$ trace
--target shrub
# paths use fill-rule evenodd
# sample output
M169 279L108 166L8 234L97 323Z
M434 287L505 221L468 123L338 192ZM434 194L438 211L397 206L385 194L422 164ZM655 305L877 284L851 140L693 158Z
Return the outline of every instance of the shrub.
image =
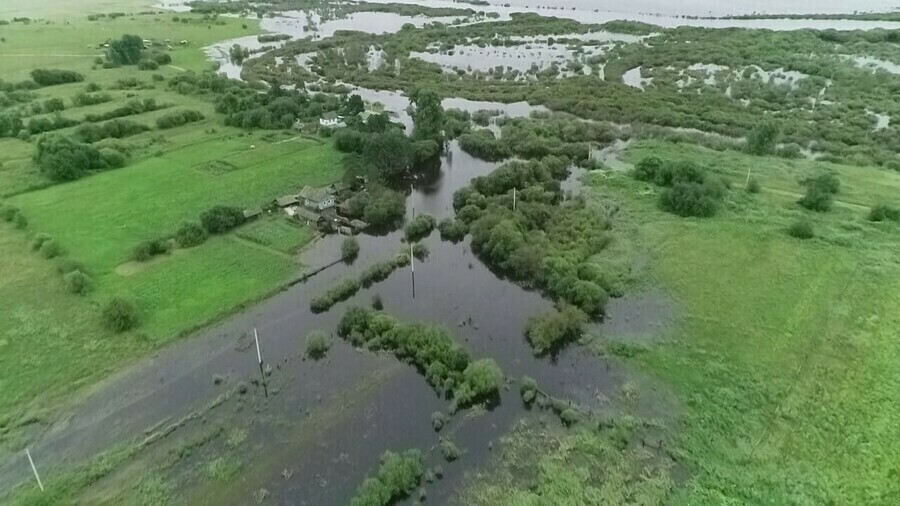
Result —
M755 194L759 193L761 189L759 182L754 178L750 178L746 186L746 190L748 193Z
M242 209L231 206L217 205L200 214L200 221L204 229L211 234L218 234L226 232L244 223L245 220Z
M566 408L559 413L560 420L564 425L568 427L578 423L582 418L581 413L577 410L573 408Z
M448 462L452 462L456 460L460 457L461 453L460 449L451 441L448 439L442 439L439 445L440 450L442 457Z
M802 219L796 221L789 226L787 230L788 235L800 239L810 239L814 237L814 230L812 225L807 219Z
M87 268L79 261L67 258L61 258L57 264L57 272L62 275L64 275L77 270L83 273L88 273Z
M520 393L524 402L528 405L534 402L537 396L538 392L538 388L537 384L535 380L527 376L522 378L520 390Z
M756 155L762 155L771 154L775 150L777 139L779 135L779 129L777 125L771 121L763 121L755 128L749 134L746 142L745 149L748 153Z
M416 217L405 226L404 230L405 236L408 241L413 242L428 236L433 230L435 228L436 222L435 218L427 214L423 214Z
M582 331L582 326L588 322L587 316L583 311L571 306L564 306L563 308L531 318L528 323L526 330L526 336L536 354L544 354L558 349L567 342L578 338Z
M44 101L42 108L45 113L50 113L64 110L65 106L63 100L59 98L53 98Z
M88 143L93 143L108 138L122 138L134 135L150 130L149 126L126 119L114 119L102 124L86 124L82 125L75 130L74 135L78 140Z
M503 383L503 372L493 359L487 358L477 360L469 364L463 372L463 382L455 393L455 400L462 405L467 405L497 394Z
M90 171L102 168L103 164L99 151L91 145L78 142L69 137L59 136L45 136L38 139L35 150L34 160L40 167L42 172L53 180L60 181L66 181L78 179Z
M72 99L73 105L78 106L89 106L108 102L112 100L112 96L107 93L96 93L92 94L86 93L77 93Z
M13 223L16 228L21 230L27 228L28 222L24 215L20 213L16 213L13 219Z
M892 221L896 221L900 220L900 210L883 204L879 204L872 207L867 217L868 221L879 222L887 220Z
M798 202L802 207L819 212L827 212L831 207L834 195L838 193L840 188L840 182L833 174L827 173L814 178L809 178L801 182L806 188L806 193Z
M183 222L176 231L175 238L177 244L183 248L188 248L197 246L201 244L207 239L208 235L206 230L200 223L194 222Z
M441 235L442 240L445 240L454 242L458 242L463 240L468 232L468 225L463 221L450 218L441 221L438 227Z
M437 432L441 431L448 422L448 417L440 411L437 411L432 413L431 417L433 429Z
M60 256L63 252L62 247L57 241L49 238L43 242L40 247L40 251L41 255L45 258L50 259Z
M117 65L132 65L139 62L143 48L143 41L141 37L136 35L123 35L120 39L110 42L107 52L107 57L110 62Z
M138 316L137 311L132 303L120 297L116 297L107 302L102 311L102 315L104 326L109 330L118 333L127 331L137 326L138 322Z
M306 355L311 358L318 360L324 357L330 347L329 338L324 332L318 331L313 331L306 336Z
M665 188L660 195L660 206L664 210L683 217L712 217L717 211L724 194L724 190L721 184L711 179L703 183L691 182L677 182L670 188Z
M330 288L326 293L312 299L310 303L311 310L315 313L326 311L336 304L348 299L357 293L361 287L361 283L358 279L350 278L342 281Z
M137 66L139 70L156 70L159 68L159 64L156 61L148 59L144 59L139 61Z
M348 263L352 263L358 256L360 249L359 243L357 239L353 237L348 237L343 240L341 247L341 256L342 260Z
M75 294L83 295L93 290L93 280L86 274L80 270L74 270L63 275L63 279L69 291Z
M363 213L363 220L372 226L377 228L388 227L393 225L402 220L406 210L405 198L397 192L391 190L383 189L372 193L371 197L365 206Z
M379 468L375 476L366 478L350 502L350 506L387 506L408 495L418 487L424 474L423 458L417 450L410 450L399 454L388 451L382 455Z
M69 70L49 69L33 69L30 74L34 82L41 86L49 86L77 82L84 81L84 75Z
M18 208L10 205L4 205L0 210L0 219L7 222L12 222L15 218L15 217L19 212Z
M33 251L39 251L44 243L52 238L48 234L40 233L32 239L31 247Z
M160 117L156 120L156 124L159 129L165 129L172 128L189 123L200 121L204 119L204 115L198 111L194 110L182 110L178 111L174 111Z
M142 242L135 247L132 252L132 260L139 262L145 262L149 260L154 256L167 253L170 251L170 245L168 241L164 239L155 239Z

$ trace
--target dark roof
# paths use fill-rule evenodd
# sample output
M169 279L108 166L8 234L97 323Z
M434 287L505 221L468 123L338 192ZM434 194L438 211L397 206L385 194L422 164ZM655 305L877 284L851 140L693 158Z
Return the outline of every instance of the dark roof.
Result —
M243 214L245 218L249 218L257 216L262 214L262 209L258 207L244 209Z
M276 204L281 207L287 207L299 203L297 195L286 195L276 199Z
M316 213L312 211L308 210L304 208L299 208L295 211L295 215L301 220L307 220L313 222L318 221L321 217Z
M298 195L299 198L315 202L322 202L330 198L333 198L333 194L325 188L315 188L307 186L302 189Z

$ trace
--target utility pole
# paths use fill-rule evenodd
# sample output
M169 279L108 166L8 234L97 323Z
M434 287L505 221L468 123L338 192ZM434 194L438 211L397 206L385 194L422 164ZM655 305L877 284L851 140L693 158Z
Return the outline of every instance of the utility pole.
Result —
M26 448L26 454L29 461L30 465L41 491L44 492L44 486L43 486L39 475L37 471L29 450L30 449Z
M514 186L513 193L513 209L514 213L516 211L517 197L517 190Z
M262 382L264 389L265 397L268 398L267 386L266 379L263 367L263 362L261 358L261 354L258 337L257 329L255 328L253 329L256 348L258 359L258 364Z
M414 244L410 243L410 261L411 273L412 291L412 295L415 299L415 279L414 260L415 260L413 252L413 245Z

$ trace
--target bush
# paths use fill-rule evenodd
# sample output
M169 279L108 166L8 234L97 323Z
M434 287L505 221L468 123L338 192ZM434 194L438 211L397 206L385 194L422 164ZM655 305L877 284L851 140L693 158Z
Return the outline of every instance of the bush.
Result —
M879 222L887 220L892 221L896 221L900 220L900 212L895 208L883 204L879 204L872 207L867 217L868 221Z
M318 331L313 331L306 336L306 355L311 358L318 360L324 357L330 347L329 338L324 332Z
M360 249L359 243L357 239L353 237L348 237L343 240L341 247L341 257L344 262L351 263L356 259L359 253Z
M102 315L104 326L109 330L118 333L127 331L137 326L138 322L138 316L137 311L132 303L120 297L117 297L110 300L103 308Z
M801 182L806 188L806 193L798 202L802 207L819 212L827 212L831 207L834 195L838 194L840 187L840 182L833 174L827 173L814 178L809 178Z
M800 239L810 239L814 237L814 230L812 225L807 219L802 219L797 221L796 221L790 225L787 231L788 235Z
M72 99L73 105L78 106L89 106L108 102L112 100L112 96L107 93L96 93L92 94L86 93L77 93Z
M579 337L583 327L588 321L587 315L583 311L571 306L565 306L559 310L550 312L530 319L526 329L526 336L534 351L539 355L559 349L566 343Z
M683 217L711 217L716 213L724 196L724 189L719 182L709 180L703 183L691 182L677 182L670 188L665 188L660 195L660 206L664 210Z
M174 111L160 117L156 120L156 124L159 129L169 129L189 123L200 121L204 119L204 115L198 111L194 110L181 110L179 111Z
M467 405L498 394L503 382L503 372L493 359L486 358L478 360L470 363L463 372L463 381L455 394L455 400L462 405Z
M375 476L366 478L350 502L350 506L387 506L408 495L418 487L424 474L423 458L417 450L410 450L400 454L387 451L382 455L379 468Z
M0 219L7 222L13 222L16 216L19 212L18 208L10 205L4 205L0 210Z
M155 239L142 242L135 247L132 252L132 260L139 262L144 262L148 261L153 257L162 254L168 253L170 250L170 245L167 239Z
M78 140L88 143L93 143L108 138L114 138L118 139L138 134L150 130L149 126L126 119L114 119L102 124L86 124L82 125L75 130L74 135Z
M59 98L53 98L44 101L42 108L45 113L50 113L64 110L65 106L63 100Z
M375 228L380 228L393 226L403 219L406 211L406 206L404 197L397 192L391 190L383 189L373 193L365 206L363 213L363 220Z
M49 86L84 81L84 75L72 71L55 69L33 69L30 74L34 82L41 86Z
M448 439L442 439L439 445L440 450L442 457L448 462L452 462L456 460L460 457L461 453L460 449L451 441Z
M147 59L142 60L137 64L139 70L143 70L148 71L156 70L159 68L159 64L155 61Z
M441 431L448 422L448 417L441 412L437 411L432 413L431 417L433 429L437 432Z
M104 166L98 149L88 144L78 142L69 137L57 136L45 136L38 139L35 150L34 160L40 167L42 172L50 178L56 181L68 181L77 179L83 176L89 171L100 169Z
M66 273L63 277L64 282L69 291L75 294L83 295L93 290L93 283L91 278L86 274L80 270L73 270L73 271Z
M352 278L344 280L333 286L325 293L312 299L310 303L311 310L315 313L320 313L326 311L336 304L348 299L357 293L361 287L361 283L358 279Z
M57 264L57 272L62 275L64 275L77 270L83 273L88 273L87 268L79 261L67 258L61 258Z
M24 215L20 213L16 213L13 219L13 223L16 229L22 230L28 227L28 222Z
M41 244L40 248L40 252L43 257L49 259L55 258L62 255L63 251L62 246L56 241L49 238Z
M435 217L425 214L421 214L408 223L404 229L406 239L411 243L428 236L434 230L436 223Z
M175 240L179 247L188 248L197 246L205 242L208 236L206 229L199 223L195 222L183 222L176 231Z
M527 376L522 378L520 391L523 401L527 405L531 405L534 401L539 393L537 384L535 380Z
M110 42L107 52L107 57L110 62L116 65L133 65L140 61L143 48L143 41L141 37L136 35L123 35L120 39Z
M231 206L217 205L200 214L200 221L204 229L211 234L220 234L228 231L244 223L245 220L242 209Z
M468 232L468 226L465 222L451 218L440 221L439 228L442 240L445 240L454 242L458 242L463 240Z
M43 233L39 233L32 239L31 247L33 251L39 251L45 242L46 242L52 239L49 235Z
M746 186L746 190L748 193L755 194L759 193L761 189L759 182L754 178L750 178Z

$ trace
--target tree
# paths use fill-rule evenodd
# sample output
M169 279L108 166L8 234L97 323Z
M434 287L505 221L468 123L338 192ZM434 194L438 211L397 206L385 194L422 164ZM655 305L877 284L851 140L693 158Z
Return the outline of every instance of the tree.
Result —
M42 172L50 178L57 181L69 181L77 179L85 175L88 171L100 169L104 164L99 151L89 144L77 142L70 137L60 136L45 136L38 139L35 149L34 160L39 166Z
M217 205L203 212L200 216L200 221L204 229L211 234L216 234L223 233L241 224L245 221L242 210L236 207Z
M406 210L405 200L402 195L392 190L383 189L372 193L370 199L366 205L363 214L363 220L376 228L381 227L387 227L393 225L402 220Z
M357 258L360 248L359 243L355 237L346 237L342 243L341 248L341 257L344 262L351 263Z
M766 155L774 152L778 136L780 132L778 127L773 121L767 120L757 125L754 129L748 136L745 147L746 151L751 154L758 155Z
M408 170L412 163L413 159L412 145L409 139L401 131L394 129L390 129L383 133L370 135L364 143L362 155L374 169L381 178L388 179L402 175Z
M487 358L477 360L468 364L463 373L463 382L455 393L455 400L463 406L496 394L502 386L503 382L503 374L498 364L493 359Z
M838 193L840 188L840 182L833 174L827 173L816 177L806 179L802 183L806 188L806 193L798 202L801 206L813 211L822 212L827 212L831 207L834 195Z
M357 94L353 94L348 97L345 105L344 106L344 114L347 116L356 116L360 114L365 111L365 105L361 97Z
M112 62L119 65L131 65L136 64L140 61L143 48L143 42L141 37L136 35L129 35L125 34L120 39L111 42L107 51L107 58Z
M440 97L436 92L428 90L418 90L412 93L411 100L415 107L412 116L414 123L413 138L417 140L435 140L439 145L443 145L443 139L444 111L442 106Z
M196 222L185 222L181 224L176 232L175 239L177 244L183 248L188 248L196 246L203 243L207 238L207 232L201 224Z

